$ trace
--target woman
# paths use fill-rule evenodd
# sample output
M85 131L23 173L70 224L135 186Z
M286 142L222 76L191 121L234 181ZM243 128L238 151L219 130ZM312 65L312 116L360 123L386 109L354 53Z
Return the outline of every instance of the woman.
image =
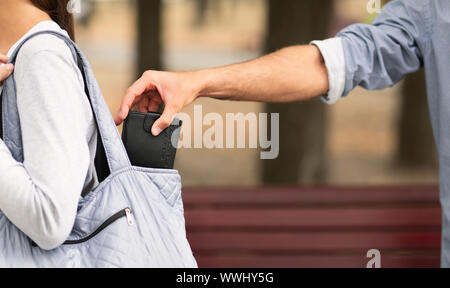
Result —
M22 133L24 152L24 163L19 163L14 160L4 142L0 139L0 209L8 219L40 247L47 250L53 249L61 245L69 235L75 219L80 195L98 184L94 163L97 140L97 130L89 102L84 90L83 78L69 48L64 41L52 35L42 34L26 42L18 54L15 66L3 65L0 69L0 81L4 80L13 69L17 92L17 101ZM65 34L74 39L73 19L66 8L69 0L0 0L0 62L5 63L13 50L26 37L39 31L50 30Z

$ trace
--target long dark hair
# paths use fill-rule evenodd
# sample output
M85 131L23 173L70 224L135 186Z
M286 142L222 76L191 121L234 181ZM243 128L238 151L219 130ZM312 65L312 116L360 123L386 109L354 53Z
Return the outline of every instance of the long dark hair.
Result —
M35 6L48 14L54 22L55 22L63 29L67 31L71 39L75 41L74 23L73 16L68 10L68 5L71 0L30 0Z

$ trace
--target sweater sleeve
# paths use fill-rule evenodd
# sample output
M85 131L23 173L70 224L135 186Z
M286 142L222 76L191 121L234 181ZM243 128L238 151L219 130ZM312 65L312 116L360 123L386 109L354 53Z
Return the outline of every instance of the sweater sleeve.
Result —
M57 247L63 243L69 235L76 216L77 206L89 167L90 156L87 132L93 116L83 86L81 75L72 58L72 54L64 42L51 35L42 35L31 40L25 44L20 52L16 63L15 76L17 91L17 100L22 132L24 152L24 163L18 163L12 157L4 142L0 140L0 209L13 223L42 248L49 250Z

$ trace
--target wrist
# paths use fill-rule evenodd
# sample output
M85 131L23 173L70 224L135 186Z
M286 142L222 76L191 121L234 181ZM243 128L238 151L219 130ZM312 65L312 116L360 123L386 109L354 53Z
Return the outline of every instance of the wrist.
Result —
M225 79L228 79L227 74L227 67L219 67L210 69L200 70L193 72L193 82L197 84L195 84L195 90L196 98L207 97L219 99L223 99L225 94L227 93L227 83Z
M208 73L209 70L200 70L196 71L190 72L190 81L192 84L192 91L191 89L194 99L194 100L201 97L206 97L210 96L211 86L210 79L209 81L210 72Z
M176 81L182 84L180 88L180 92L184 97L184 106L188 105L193 102L200 97L203 85L202 78L199 74L199 71L190 71L188 72L176 72L177 78L176 76Z

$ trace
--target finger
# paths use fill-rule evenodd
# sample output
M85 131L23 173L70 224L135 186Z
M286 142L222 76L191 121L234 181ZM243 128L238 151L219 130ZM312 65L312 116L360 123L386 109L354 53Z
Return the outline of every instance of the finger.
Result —
M128 89L126 94L123 100L120 108L115 118L116 125L118 125L123 122L123 121L127 116L131 108L142 99L142 95L149 90L155 89L155 87L150 81L147 77L144 76L139 79Z
M12 72L14 68L14 65L12 64L7 64L5 65L1 65L0 68L0 82L6 79Z
M0 62L5 63L7 63L9 59L10 58L2 54L0 54Z
M151 100L148 105L148 111L153 112L158 112L159 108L159 107L161 103L158 102L154 100Z
M125 96L119 109L119 110L116 115L115 120L116 125L120 124L124 121L132 107L133 107L135 103L140 101L142 97L142 94L138 92L140 90L136 90L133 86L127 90L127 94Z
M163 113L159 119L155 122L152 128L152 133L154 136L158 136L161 132L171 125L172 122L175 117L175 113L174 109L173 109L166 107Z
M149 102L148 107L148 111L154 112L158 112L159 108L159 107L162 103L162 100L158 92L154 91L152 91L148 93L150 101Z
M149 99L146 95L145 98L144 96L138 104L137 102L137 107L139 112L143 113L147 113L148 111Z

